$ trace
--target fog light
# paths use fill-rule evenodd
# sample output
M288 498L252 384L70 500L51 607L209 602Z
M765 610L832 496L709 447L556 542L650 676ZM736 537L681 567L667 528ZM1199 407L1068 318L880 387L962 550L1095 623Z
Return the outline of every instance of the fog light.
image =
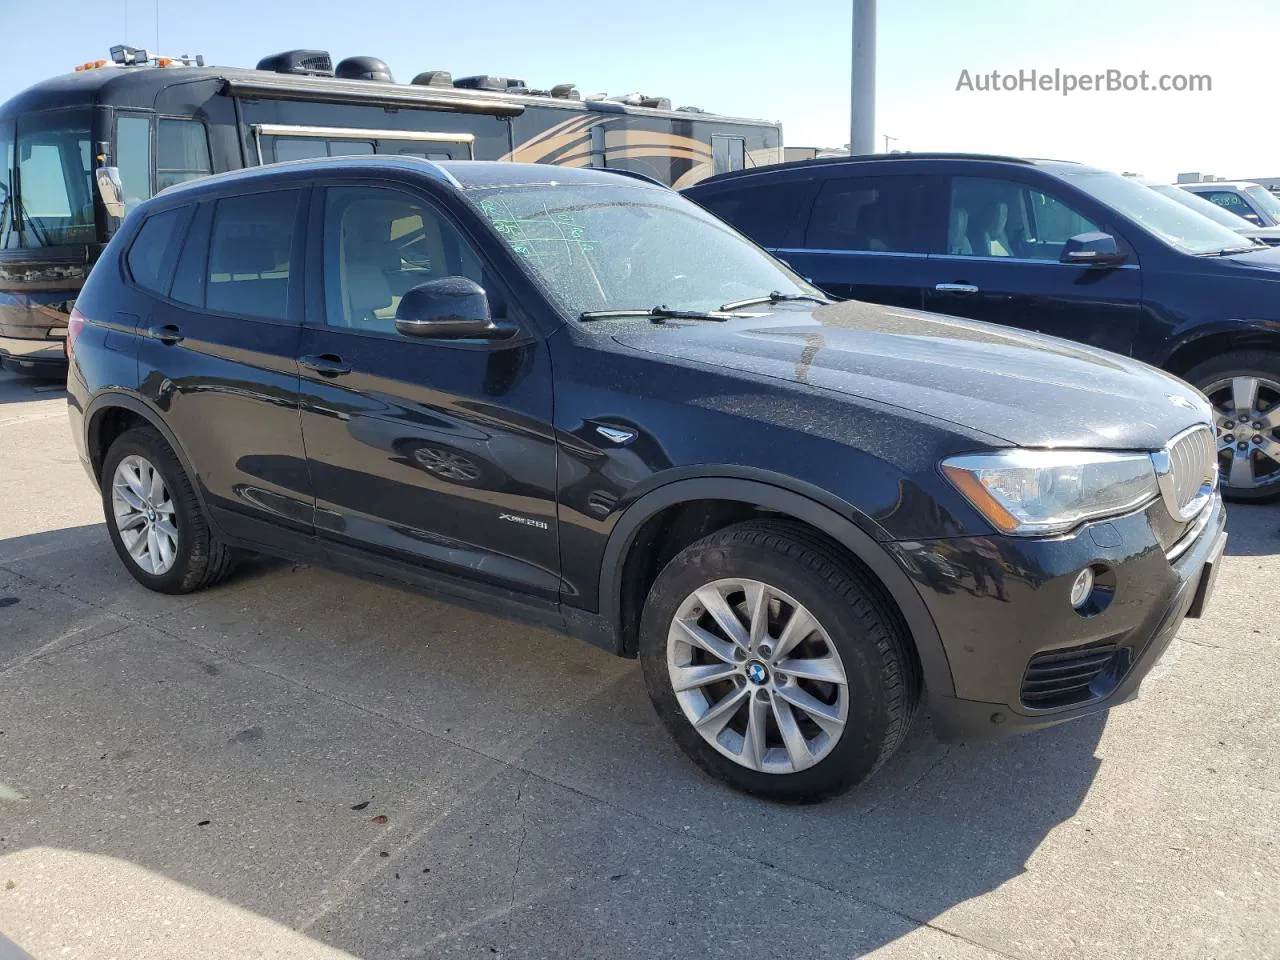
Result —
M1093 590L1095 580L1092 568L1086 567L1080 572L1072 586L1070 594L1071 605L1078 610L1087 602Z

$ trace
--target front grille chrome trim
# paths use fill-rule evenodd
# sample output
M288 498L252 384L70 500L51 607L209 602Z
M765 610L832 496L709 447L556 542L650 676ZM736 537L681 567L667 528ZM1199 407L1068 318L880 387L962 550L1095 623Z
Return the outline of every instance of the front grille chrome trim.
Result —
M1163 449L1151 454L1164 504L1172 517L1181 522L1189 521L1202 511L1216 490L1218 481L1217 441L1213 428L1207 424L1196 424L1174 437Z

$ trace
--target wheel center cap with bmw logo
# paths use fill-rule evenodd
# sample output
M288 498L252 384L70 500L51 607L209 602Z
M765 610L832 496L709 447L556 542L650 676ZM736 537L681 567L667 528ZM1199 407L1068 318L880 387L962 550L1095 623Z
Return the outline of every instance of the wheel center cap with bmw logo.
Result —
M746 667L746 674L748 679L753 683L758 685L763 684L768 680L768 671L764 664L759 661L753 661Z

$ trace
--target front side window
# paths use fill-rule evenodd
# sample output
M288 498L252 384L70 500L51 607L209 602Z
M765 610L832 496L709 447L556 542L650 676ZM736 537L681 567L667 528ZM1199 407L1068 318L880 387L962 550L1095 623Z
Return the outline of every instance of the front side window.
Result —
M212 167L207 132L203 123L194 119L160 118L157 123L156 189L162 190L169 186L212 174Z
M209 310L248 317L281 320L288 318L288 292L292 250L300 190L272 192L220 199L216 203L210 237L206 291L206 305Z
M423 200L393 190L361 187L337 187L326 190L323 251L327 325L362 331L395 333L395 311L407 290L422 283L451 276L463 276L486 285L480 258L452 223Z
M951 255L1057 261L1067 240L1079 234L1098 231L1098 226L1057 197L1015 181L976 177L957 177L952 180L949 211L947 250Z
M90 114L79 110L27 114L17 121L11 181L18 233L18 246L34 248L95 242L96 237L90 155Z
M116 122L116 141L115 160L123 188L123 199L128 212L137 205L152 195L151 182L151 120L143 116L120 115Z
M1242 218L1246 218L1251 215L1256 215L1255 211L1245 199L1234 191L1214 191L1200 194L1210 201Z
M176 208L155 214L147 218L130 247L126 259L129 272L135 283L145 289L163 296L167 294L171 275L164 270L167 259L181 238L180 231L185 226L190 208Z
M926 179L920 176L885 175L877 176L831 179L824 183L815 199L805 235L806 249L888 253L928 253L925 207Z
M627 182L587 183L474 185L464 195L552 298L573 316L589 311L647 309L661 305L675 309L714 310L727 302L771 293L823 295L704 209L670 191Z

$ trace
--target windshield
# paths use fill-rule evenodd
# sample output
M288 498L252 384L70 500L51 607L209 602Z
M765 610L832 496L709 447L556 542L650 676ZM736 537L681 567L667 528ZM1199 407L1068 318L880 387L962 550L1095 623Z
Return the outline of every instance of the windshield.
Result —
M0 229L0 248L27 248L92 243L96 238L90 157L90 112L78 110L26 114L17 118L16 131L7 124L0 136L4 167L2 172L4 217Z
M624 183L576 184L487 185L468 188L467 195L508 246L527 264L551 295L574 316L587 312L665 306L677 310L715 311L727 302L771 294L819 296L823 295L729 227L674 192Z
M1270 219L1273 225L1280 224L1280 200L1265 187L1256 184L1244 188L1244 192L1258 209L1263 211Z
M1214 254L1227 250L1255 249L1255 245L1234 231L1131 179L1105 171L1060 169L1055 172L1063 179L1140 225L1177 250L1193 255Z
M1149 184L1151 189L1237 232L1249 229L1249 225L1236 215L1230 213L1220 206L1197 195L1171 184Z

